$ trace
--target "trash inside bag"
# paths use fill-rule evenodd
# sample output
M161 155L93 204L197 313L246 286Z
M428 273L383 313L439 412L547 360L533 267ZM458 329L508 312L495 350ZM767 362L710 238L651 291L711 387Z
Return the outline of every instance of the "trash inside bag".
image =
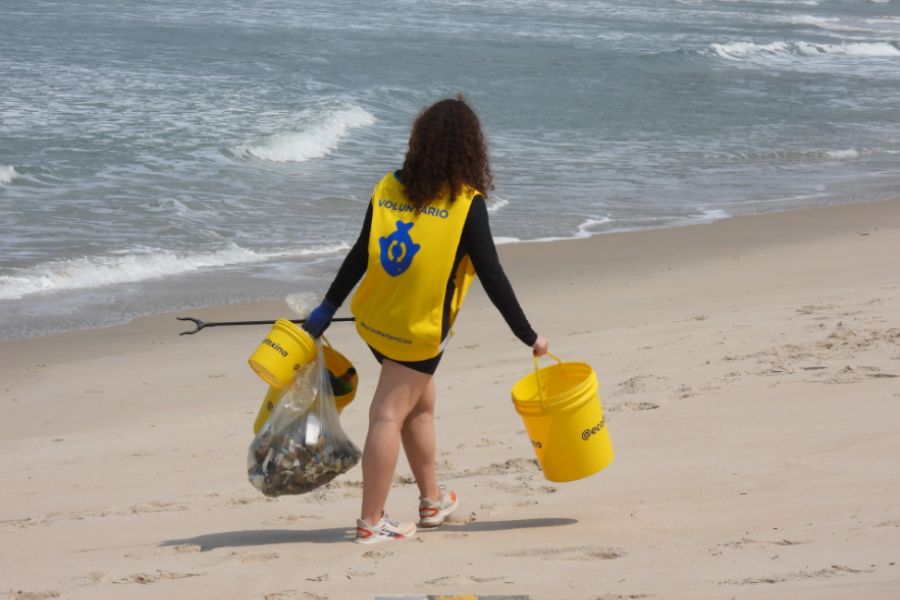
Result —
M251 484L267 496L275 496L306 493L320 487L356 465L360 457L360 451L347 436L341 427L336 407L330 374L326 367L321 339L317 341L318 356L298 372L293 384L281 397L272 414L251 443L248 455L248 474Z

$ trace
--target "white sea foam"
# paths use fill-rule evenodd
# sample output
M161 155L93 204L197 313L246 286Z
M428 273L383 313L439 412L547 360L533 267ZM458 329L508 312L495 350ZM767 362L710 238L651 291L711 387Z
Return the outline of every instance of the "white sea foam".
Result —
M700 209L701 213L699 217L694 218L689 220L692 223L710 223L731 217L731 214L724 210L720 209Z
M861 32L870 31L869 29L844 23L838 17L823 17L811 15L777 15L768 19L778 22L785 22L794 25L807 25L828 31L851 32Z
M509 201L505 199L501 198L497 196L492 196L490 201L487 204L487 208L488 212L492 214L509 205Z
M603 217L599 219L590 218L579 224L575 237L580 238L589 237L595 233L591 228L611 222L612 219L608 217Z
M776 150L755 152L735 153L724 155L727 160L768 162L773 161L811 161L825 159L852 159L864 155L868 156L890 152L885 150L864 149L860 150L850 148L848 149L822 150ZM705 155L709 158L718 159L722 156L714 155Z
M110 285L143 281L219 267L263 262L274 258L328 255L349 249L346 242L332 245L281 251L261 252L250 250L234 244L216 251L185 254L157 248L138 248L120 255L83 257L74 259L49 262L25 269L14 275L0 275L0 299L19 299L32 294L55 291L93 288Z
M773 55L787 52L788 46L786 42L774 42L767 44L760 44L749 42L734 42L724 44L714 43L709 46L714 53L723 58L730 59L738 59L752 56L767 55Z
M312 122L305 128L299 131L277 134L257 144L245 144L234 148L234 153L241 156L277 162L301 162L326 156L333 152L352 129L372 125L375 121L375 117L359 106L351 106L332 111Z
M820 0L719 0L719 2L724 2L738 4L752 3L761 4L769 6L790 6L792 7L797 5L810 6L817 6L821 4Z
M880 42L832 44L818 44L799 42L795 46L801 54L808 56L817 56L825 54L854 56L867 57L900 57L900 48L891 43L885 42Z
M763 57L786 58L835 56L848 56L878 58L887 58L900 57L900 48L893 43L885 42L859 42L835 44L825 44L802 42L792 42L779 41L766 44L760 44L749 42L737 42L722 44L714 43L710 45L711 51L721 58L732 60L750 59Z
M15 168L12 166L0 166L0 185L8 184L19 175Z
M844 150L838 150L826 151L824 154L829 158L841 159L850 158L856 158L859 156L859 152L854 149L846 149Z
M578 225L574 234L570 236L557 236L545 237L529 240L531 242L549 242L588 238L601 232L593 231L592 228L612 222L612 218L608 217L602 217L598 219L594 218L588 218Z
M520 238L515 237L503 236L498 236L493 238L495 245L499 245L517 243L521 241Z

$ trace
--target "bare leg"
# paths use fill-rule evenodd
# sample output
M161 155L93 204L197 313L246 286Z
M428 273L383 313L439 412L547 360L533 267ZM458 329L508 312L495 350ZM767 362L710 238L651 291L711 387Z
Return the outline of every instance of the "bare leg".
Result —
M379 521L382 515L396 466L401 440L401 429L431 380L431 376L413 370L385 358L369 412L369 426L362 457L363 491L361 517L373 525Z
M401 431L403 447L420 492L420 497L436 500L440 499L435 470L435 444L434 411L436 395L434 380L432 376L415 406L404 422Z

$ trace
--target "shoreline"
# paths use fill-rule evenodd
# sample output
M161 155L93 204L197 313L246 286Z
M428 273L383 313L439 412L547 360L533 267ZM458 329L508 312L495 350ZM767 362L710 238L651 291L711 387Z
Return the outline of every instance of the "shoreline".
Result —
M900 202L900 198L893 199L827 205L745 215L729 216L711 221L644 229L630 229L591 234L585 237L559 238L547 238L496 244L502 261L506 253L516 258L521 254L529 254L533 252L532 248L544 246L589 244L591 240L611 236L615 238L622 236L650 236L651 241L654 236L659 235L672 239L675 244L683 236L677 235L665 236L665 232L687 230L684 235L699 228L713 226L734 221L776 218L772 223L777 223L777 215L807 215L816 211L831 210L840 211L856 219L847 209L855 207L889 205ZM274 298L247 302L240 301L208 305L200 305L175 311L165 311L135 316L128 320L108 325L92 326L58 331L30 336L10 338L0 338L0 342L4 343L47 338L53 336L124 327L144 319L173 319L177 316L185 316L187 312L200 311L231 315L243 307L277 312L278 307L282 308L281 316L289 312L282 300ZM791 241L783 237L775 236L769 242L785 243ZM568 257L581 250L573 246L572 251L564 252ZM735 230L739 231L744 227L738 223ZM324 294L324 288L316 292L303 292ZM342 258L334 260L338 267ZM99 292L104 288L96 288ZM522 246L528 250L521 250Z

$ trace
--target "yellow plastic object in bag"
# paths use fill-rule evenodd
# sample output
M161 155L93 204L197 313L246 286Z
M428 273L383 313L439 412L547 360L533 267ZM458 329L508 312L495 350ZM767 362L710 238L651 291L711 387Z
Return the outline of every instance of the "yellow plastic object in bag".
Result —
M316 345L312 337L305 331L287 319L279 319L248 360L248 364L261 378L272 386L280 389L288 387L293 380L297 371L316 357L317 351Z
M331 381L335 397L335 402L339 415L347 405L352 402L355 397L358 386L359 378L357 373L351 362L342 354L335 349L325 340L326 344L323 344L323 350L326 366L332 376ZM289 388L281 389L270 385L253 424L253 433L257 434L268 419L281 397Z

